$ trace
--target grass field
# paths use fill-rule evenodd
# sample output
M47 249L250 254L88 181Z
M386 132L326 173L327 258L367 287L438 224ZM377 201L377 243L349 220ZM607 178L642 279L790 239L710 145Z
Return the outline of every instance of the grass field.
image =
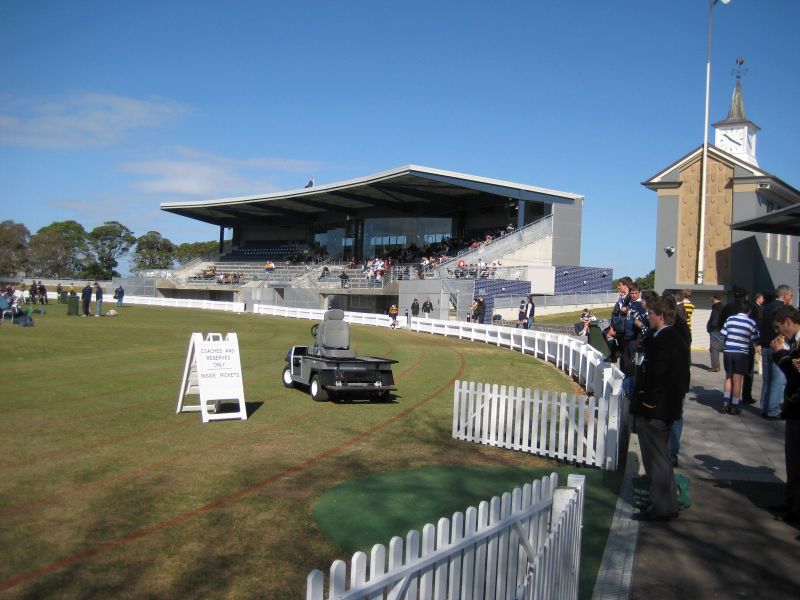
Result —
M557 390L573 390L574 384L551 366L510 351L464 341L407 332L351 326L351 336L358 353L394 357L398 393L394 402L371 404L315 403L304 391L285 389L279 379L288 347L310 342L309 321L171 309L124 307L119 318L67 318L65 305L50 305L32 329L3 324L0 334L6 352L0 375L2 385L0 447L4 460L0 468L0 597L161 598L302 598L307 573L348 555L320 531L314 519L314 504L326 490L354 478L394 470L438 466L545 467L553 463L537 457L451 440L452 383L459 378ZM174 413L189 337L193 331L238 333L249 420L201 424L199 413Z

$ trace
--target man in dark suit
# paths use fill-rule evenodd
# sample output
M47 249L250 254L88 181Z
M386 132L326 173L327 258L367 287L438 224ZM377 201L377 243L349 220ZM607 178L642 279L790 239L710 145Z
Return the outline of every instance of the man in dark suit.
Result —
M787 479L786 490L786 504L770 507L779 512L782 520L794 524L800 524L800 346L800 312L790 305L783 305L776 308L771 314L773 329L778 335L771 341L771 357L775 365L780 368L786 379L783 397L783 415L786 419L785 428L785 455Z
M650 478L650 507L633 515L632 519L644 521L667 521L678 516L678 510L669 439L673 424L681 415L682 400L686 390L689 368L689 353L687 343L674 326L676 318L675 307L662 297L647 303L649 323L654 335L646 341L643 373L644 381L638 384L630 405L630 411L634 416L634 431L638 434L645 471Z

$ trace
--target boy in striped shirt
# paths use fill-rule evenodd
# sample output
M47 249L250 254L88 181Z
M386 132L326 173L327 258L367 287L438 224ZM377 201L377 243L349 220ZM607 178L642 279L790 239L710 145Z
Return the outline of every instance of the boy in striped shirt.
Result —
M724 339L724 366L726 378L724 385L724 396L722 408L722 412L737 415L741 413L740 409L743 381L744 377L749 371L749 358L751 345L755 343L759 337L758 329L754 320L749 317L753 309L748 301L744 300L739 303L738 313L729 317L724 324L720 332Z

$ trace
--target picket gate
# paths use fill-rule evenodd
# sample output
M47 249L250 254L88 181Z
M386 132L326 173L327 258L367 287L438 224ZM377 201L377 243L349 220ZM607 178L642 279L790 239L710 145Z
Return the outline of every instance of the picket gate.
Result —
M558 488L557 473L547 476L452 516L439 519L436 525L426 524L421 531L411 531L403 538L393 537L387 546L374 544L368 558L364 552L356 552L348 563L337 559L330 567L326 592L325 573L313 570L307 578L306 600L460 600L554 598L568 600L577 598L585 481L584 475L569 475L566 488Z

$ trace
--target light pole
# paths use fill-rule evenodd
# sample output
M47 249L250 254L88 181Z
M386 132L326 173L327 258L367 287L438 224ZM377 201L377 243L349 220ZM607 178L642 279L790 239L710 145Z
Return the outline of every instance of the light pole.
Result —
M707 54L706 77L705 110L702 156L701 195L700 201L698 253L696 273L696 284L703 284L704 280L705 240L705 224L707 180L708 140L710 83L712 39L712 21L713 9L718 1L727 5L731 0L709 0L708 26L707 33Z

